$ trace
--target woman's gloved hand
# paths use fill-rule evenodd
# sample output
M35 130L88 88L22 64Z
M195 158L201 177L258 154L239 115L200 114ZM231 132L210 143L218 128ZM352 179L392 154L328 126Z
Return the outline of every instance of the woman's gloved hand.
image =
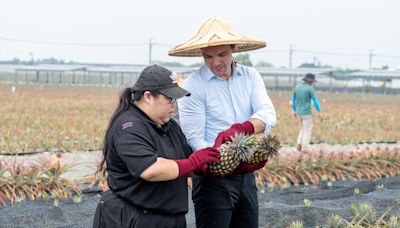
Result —
M220 154L218 150L211 147L207 147L194 152L186 159L180 160L175 160L175 161L178 165L179 171L178 178L180 177L187 176L192 172L197 171L201 172L205 172L207 168L207 163L212 162L220 162L219 157L220 159Z

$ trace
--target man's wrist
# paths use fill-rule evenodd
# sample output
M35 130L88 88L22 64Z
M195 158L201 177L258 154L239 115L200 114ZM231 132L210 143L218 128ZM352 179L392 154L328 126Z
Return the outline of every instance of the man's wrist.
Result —
M253 134L255 131L254 125L249 121L245 121L245 122L238 124L234 124L235 128L239 130L244 133L251 134Z

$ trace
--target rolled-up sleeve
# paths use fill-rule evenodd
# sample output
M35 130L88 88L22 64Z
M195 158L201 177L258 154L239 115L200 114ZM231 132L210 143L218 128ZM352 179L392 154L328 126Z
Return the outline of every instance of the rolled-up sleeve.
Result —
M267 93L264 82L260 74L255 71L252 78L253 84L253 90L251 94L251 105L254 112L251 117L252 118L260 120L266 125L264 132L265 134L269 134L270 129L276 125L276 113L272 102Z
M115 142L115 149L120 157L125 162L128 169L131 175L136 179L149 167L156 162L158 156L154 148L152 148L148 139L150 136L143 135L143 131L138 131L135 126L125 133L120 136Z
M185 83L183 87L192 94L188 97L184 97L178 100L179 118L181 127L183 132L186 136L188 143L192 148L194 150L198 150L207 147L207 143L205 139L205 125L206 119L205 96L204 92L199 85L190 79L185 81Z

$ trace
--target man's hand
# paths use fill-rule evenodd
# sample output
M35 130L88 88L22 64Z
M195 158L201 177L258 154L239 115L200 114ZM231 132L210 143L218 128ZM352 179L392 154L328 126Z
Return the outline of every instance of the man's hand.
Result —
M253 134L255 130L253 125L250 121L246 121L242 123L236 123L234 124L228 129L219 133L215 141L213 148L219 148L222 143L229 141L231 141L231 137L232 137L235 135L240 133Z
M234 170L233 169L232 174L243 174L253 172L264 167L267 162L267 160L265 160L258 163L253 164L251 163L241 162L238 167Z

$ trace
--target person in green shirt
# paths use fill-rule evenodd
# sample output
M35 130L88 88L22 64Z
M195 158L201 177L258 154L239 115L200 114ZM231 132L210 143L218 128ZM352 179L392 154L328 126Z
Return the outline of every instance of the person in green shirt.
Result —
M315 90L312 86L316 81L314 74L308 73L303 79L303 83L299 84L294 88L292 98L292 106L293 114L295 118L299 119L301 126L301 128L297 139L297 143L296 147L298 151L306 148L310 143L313 125L311 105L312 102L317 112L317 114L321 119L320 112L320 106L315 94Z

